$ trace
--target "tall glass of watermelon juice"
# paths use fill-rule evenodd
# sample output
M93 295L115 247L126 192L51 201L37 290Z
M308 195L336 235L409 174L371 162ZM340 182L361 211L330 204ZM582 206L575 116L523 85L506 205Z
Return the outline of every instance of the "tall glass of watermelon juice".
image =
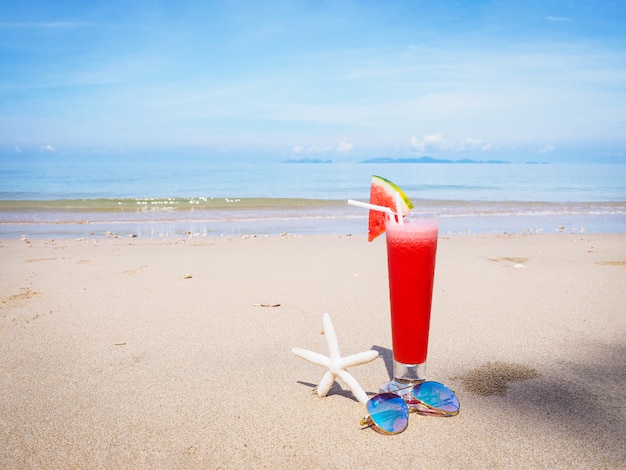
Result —
M405 218L403 224L386 222L386 231L389 283L393 356L393 380L382 387L382 391L393 391L425 380L425 373L428 344L431 307L438 233L438 217L433 214L417 214L409 213Z

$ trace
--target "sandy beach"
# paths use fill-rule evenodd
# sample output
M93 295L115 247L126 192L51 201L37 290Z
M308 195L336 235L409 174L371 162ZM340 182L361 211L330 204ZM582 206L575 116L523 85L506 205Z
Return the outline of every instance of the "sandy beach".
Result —
M383 237L370 244L364 237L343 235L210 238L164 238L2 239L0 247L0 467L8 469L237 468L624 468L626 445L626 234L558 234L550 235L478 235L439 238L427 376L455 390L461 402L461 414L450 419L412 415L406 432L387 437L358 425L366 411L343 383L336 383L325 399L311 393L325 371L295 356L290 349L296 346L328 355L321 315L330 313L343 355L376 349L382 357L350 371L370 396L388 379L391 356L385 244Z

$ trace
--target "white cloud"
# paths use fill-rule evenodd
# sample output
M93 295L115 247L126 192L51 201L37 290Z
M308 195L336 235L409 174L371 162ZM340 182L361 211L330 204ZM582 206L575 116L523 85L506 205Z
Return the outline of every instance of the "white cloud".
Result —
M548 21L553 22L565 22L572 21L572 19L568 17L560 17L548 16L547 19Z
M458 149L461 150L469 150L476 149L482 147L483 143L481 139L467 138L465 140L458 145Z
M437 150L472 151L479 150L482 151L488 151L493 149L492 145L480 139L469 137L460 141L450 140L445 137L442 133L438 132L439 133L427 134L420 138L413 136L411 139L411 147L415 150L421 152Z
M338 153L347 153L353 150L354 145L348 142L344 139L338 143L336 147L326 146L311 145L309 146L297 145L292 148L292 153L297 154L323 154L335 152Z
M339 153L347 153L351 151L354 147L353 144L351 144L345 141L345 139L338 144L336 151Z
M297 145L292 148L292 152L296 154L314 154L327 153L333 150L328 146L319 146L315 145L307 146Z
M442 133L436 133L434 134L425 135L420 139L414 136L411 139L411 147L419 151L426 151L429 149L447 149L449 146L446 141Z
M315 146L310 146L307 150L308 153L327 153L331 151L331 147L327 146L322 146L322 147L313 145Z
M84 27L91 26L91 23L75 22L63 22L59 21L57 22L18 22L0 23L0 29L45 29L68 28Z
M554 146L549 144L542 148L538 150L538 153L547 153L551 152L555 150L555 148Z
M418 138L414 136L410 138L412 139L410 144L413 149L421 151L425 151L425 144L418 139Z
M52 145L48 144L49 145L41 146L40 149L47 152L55 152L55 148Z

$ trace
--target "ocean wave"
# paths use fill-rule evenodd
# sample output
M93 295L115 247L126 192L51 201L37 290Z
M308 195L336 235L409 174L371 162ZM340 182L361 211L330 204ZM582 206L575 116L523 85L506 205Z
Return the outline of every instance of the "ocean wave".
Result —
M22 221L45 222L88 220L126 221L133 220L166 220L170 219L211 220L236 219L241 220L280 219L350 218L367 217L367 211L347 205L346 200L333 200L286 198L221 198L198 197L194 198L84 199L38 200L0 200L0 222ZM583 202L559 203L540 201L484 201L434 200L414 200L416 211L439 213L441 217L520 216L581 215L626 215L626 202Z

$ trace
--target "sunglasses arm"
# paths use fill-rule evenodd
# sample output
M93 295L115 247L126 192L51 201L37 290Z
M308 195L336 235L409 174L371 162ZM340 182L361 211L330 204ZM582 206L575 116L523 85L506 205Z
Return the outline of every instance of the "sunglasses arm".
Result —
M363 427L370 427L374 424L370 415L367 415L360 420L360 426Z
M432 407L420 401L416 401L416 404L408 404L409 413L417 413L421 415L429 416L446 417L450 417L455 416L459 413L458 409L456 412L451 412Z

